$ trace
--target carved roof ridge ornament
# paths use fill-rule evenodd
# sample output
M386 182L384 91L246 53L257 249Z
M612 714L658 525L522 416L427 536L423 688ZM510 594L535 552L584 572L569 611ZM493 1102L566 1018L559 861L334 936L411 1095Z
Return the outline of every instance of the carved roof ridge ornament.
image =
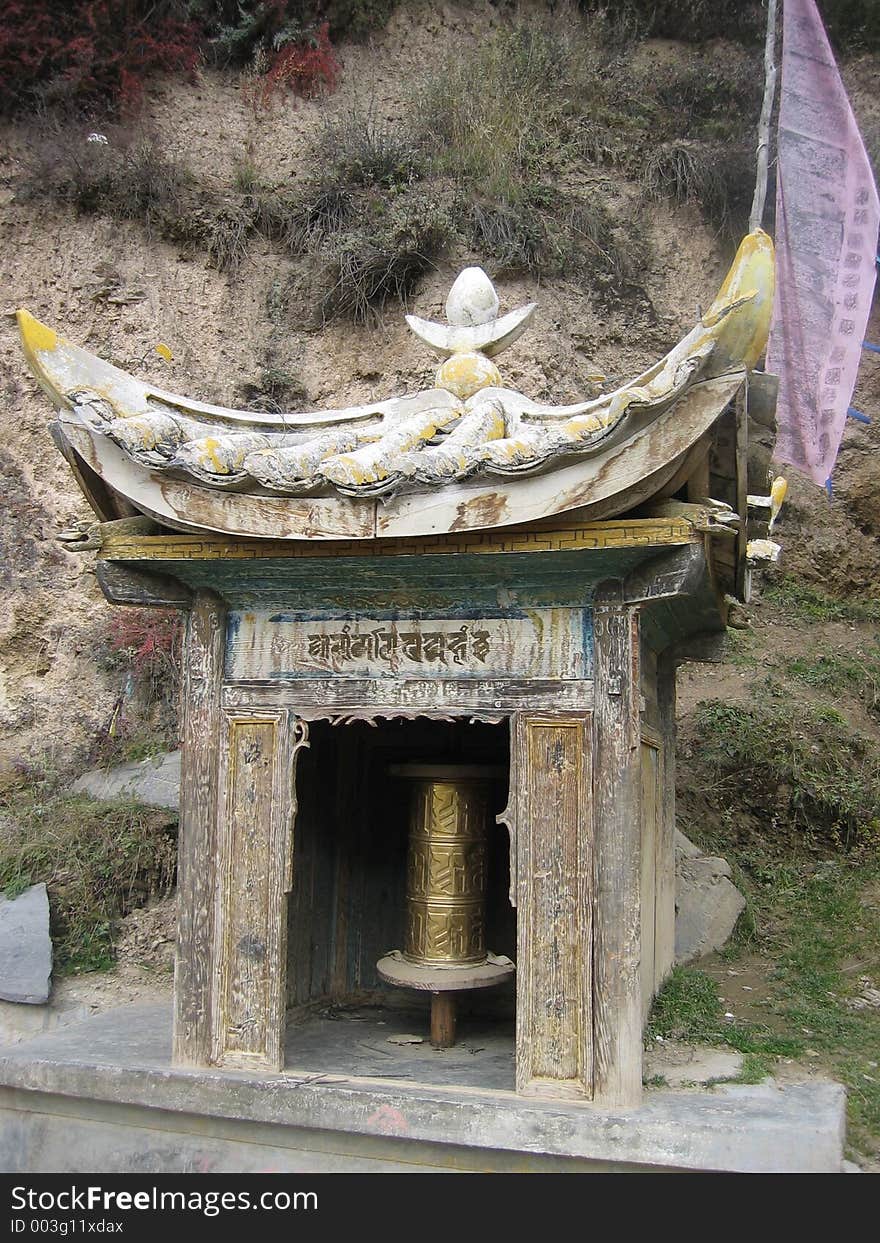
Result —
M499 300L493 284L481 267L467 267L459 274L452 286L446 302L447 326L407 314L406 321L417 337L446 359L437 371L436 385L463 399L490 385L501 386L501 375L489 360L517 340L526 328L537 306L534 302L498 318Z
M613 508L613 495L679 460L721 412L711 381L753 368L765 346L773 297L773 245L759 229L745 238L716 299L696 325L660 361L612 392L566 406L543 405L503 385L493 358L521 335L536 308L533 303L499 317L498 295L484 270L468 267L455 280L446 302L447 325L407 315L413 333L443 358L434 387L411 395L348 408L275 414L234 410L195 401L144 382L67 341L23 310L18 315L24 348L35 375L61 413L53 432L96 509L102 506L72 454L139 511L186 530L207 530L281 538L334 538L367 535L383 525L342 498L384 497L386 517L396 506L407 516L397 535L424 531L424 521L414 513L407 494L430 494L447 484L470 490L466 514L459 503L435 506L428 530L464 529L520 521L592 503L591 476L605 516L624 511L625 503ZM509 479L555 472L559 482L522 479L503 506L491 475ZM619 450L651 431L641 442L644 459L623 461ZM682 397L704 391L689 422ZM674 406L677 417L667 428L661 417ZM512 504L514 496L531 498L524 507ZM493 503L480 506L480 488ZM290 508L278 509L278 502L290 498ZM295 497L311 498L297 508ZM573 473L571 463L587 458Z

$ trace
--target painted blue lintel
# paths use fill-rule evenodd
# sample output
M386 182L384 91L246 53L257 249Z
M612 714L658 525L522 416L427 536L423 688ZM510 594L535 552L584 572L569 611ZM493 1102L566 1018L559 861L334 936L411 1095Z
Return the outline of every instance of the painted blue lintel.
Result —
M636 566L668 551L664 548L634 547L556 551L543 554L425 554L375 558L328 558L175 562L172 573L193 589L208 588L221 594L234 609L271 609L279 613L296 613L309 609L343 616L353 612L432 616L497 613L514 615L517 609L537 607L588 607L598 582L625 578Z

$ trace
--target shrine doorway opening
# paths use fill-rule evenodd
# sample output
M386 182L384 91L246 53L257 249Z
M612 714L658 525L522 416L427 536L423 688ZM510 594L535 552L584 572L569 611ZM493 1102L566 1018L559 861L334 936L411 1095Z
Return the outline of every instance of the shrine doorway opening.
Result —
M293 882L288 905L287 1001L288 1005L287 1069L392 1076L510 1088L514 1087L515 979L512 974L497 986L456 991L457 1029L453 1048L433 1051L429 1042L431 991L393 986L381 978L376 965L387 953L405 946L407 934L407 860L412 823L413 783L404 774L414 765L449 766L450 770L485 774L485 943L489 952L516 961L516 912L510 902L510 848L507 828L495 820L507 805L510 750L508 721L493 724L420 718L341 724L318 721L309 724L309 747L299 752L296 772L297 810L293 834ZM402 1035L413 1038L412 1045L395 1045L392 1040Z

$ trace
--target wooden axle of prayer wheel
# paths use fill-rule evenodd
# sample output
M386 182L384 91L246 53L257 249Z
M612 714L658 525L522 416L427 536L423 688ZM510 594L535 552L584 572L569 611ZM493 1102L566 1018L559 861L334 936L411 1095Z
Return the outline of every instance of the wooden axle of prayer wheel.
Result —
M390 773L413 782L406 888L406 930L403 950L394 950L377 962L378 975L391 985L431 992L431 1044L438 1049L455 1044L456 993L496 985L514 973L514 965L508 958L487 952L485 932L488 797L491 780L501 770L477 765L404 764L391 766Z

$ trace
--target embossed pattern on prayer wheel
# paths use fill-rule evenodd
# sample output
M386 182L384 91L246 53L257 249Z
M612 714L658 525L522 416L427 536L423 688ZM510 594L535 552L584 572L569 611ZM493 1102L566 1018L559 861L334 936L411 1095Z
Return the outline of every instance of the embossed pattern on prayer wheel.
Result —
M415 964L433 965L472 964L486 960L485 910L488 794L486 782L474 780L418 779L414 782L407 868L407 913L403 957Z
M503 771L483 764L411 764L390 765L389 773L412 782L408 844L404 949L391 950L376 963L378 977L392 986L431 992L430 1041L434 1048L449 1048L455 1043L456 993L498 985L516 970L510 959L486 950L485 913L488 858L488 813L493 779Z

